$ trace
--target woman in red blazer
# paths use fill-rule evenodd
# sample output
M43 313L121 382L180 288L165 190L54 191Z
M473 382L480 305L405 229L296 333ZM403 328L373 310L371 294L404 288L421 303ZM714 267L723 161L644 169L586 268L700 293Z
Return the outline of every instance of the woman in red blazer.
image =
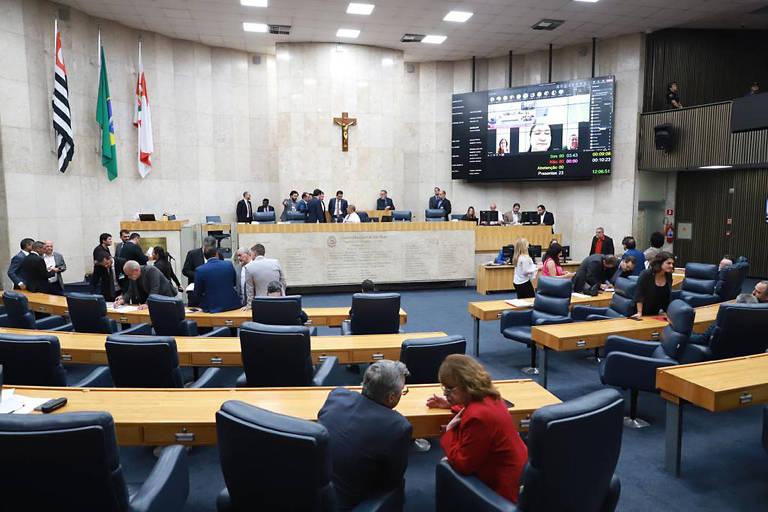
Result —
M517 503L520 477L527 459L527 448L519 435L506 405L493 385L489 374L479 362L469 356L454 354L447 357L439 369L439 378L444 390L445 397L434 395L426 401L429 408L450 408L457 413L448 424L441 440L441 445L451 466L460 473L477 477L496 492L512 502Z

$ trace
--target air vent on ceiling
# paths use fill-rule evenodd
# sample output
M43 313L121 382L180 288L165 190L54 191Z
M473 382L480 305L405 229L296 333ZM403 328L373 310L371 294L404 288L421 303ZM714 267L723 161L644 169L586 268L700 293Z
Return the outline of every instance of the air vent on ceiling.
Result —
M402 36L402 37L400 41L404 43L420 42L424 39L425 35L421 34L413 34L407 33Z
M290 35L291 26L287 25L268 25L270 34L281 35Z
M535 30L550 30L548 31L554 30L564 23L566 21L564 20L547 19L543 19L538 22L534 24L531 28Z

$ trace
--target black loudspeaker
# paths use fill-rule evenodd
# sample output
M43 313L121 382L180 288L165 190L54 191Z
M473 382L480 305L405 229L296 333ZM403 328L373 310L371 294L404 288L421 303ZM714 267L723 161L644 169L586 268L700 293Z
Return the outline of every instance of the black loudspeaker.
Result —
M674 140L673 127L669 122L664 124L661 124L654 127L655 138L654 139L656 150L671 151L674 147Z

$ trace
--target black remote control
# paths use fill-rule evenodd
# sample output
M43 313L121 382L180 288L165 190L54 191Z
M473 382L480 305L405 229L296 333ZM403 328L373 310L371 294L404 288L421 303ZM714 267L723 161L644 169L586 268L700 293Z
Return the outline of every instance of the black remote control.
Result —
M50 413L66 405L67 401L67 397L59 397L61 398L52 399L39 406L35 408L36 411L40 411L45 414Z

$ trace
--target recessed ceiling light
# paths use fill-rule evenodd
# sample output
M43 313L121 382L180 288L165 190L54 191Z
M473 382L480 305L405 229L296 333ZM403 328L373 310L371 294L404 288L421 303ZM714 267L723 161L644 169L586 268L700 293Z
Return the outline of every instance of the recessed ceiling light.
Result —
M267 24L261 23L243 22L243 30L249 32L255 32L264 33L268 32L269 28Z
M446 40L447 36L439 35L427 35L422 39L421 43L433 44L441 44Z
M366 15L370 15L374 9L375 5L374 4L360 3L355 3L353 2L348 5L346 12L349 14Z
M473 12L455 11L450 11L443 19L444 21L455 22L465 22L473 16Z
M337 30L336 37L349 38L356 38L360 35L360 30L352 29L341 28Z
M245 6L254 7L268 7L268 0L240 0L241 5Z
M580 2L591 3L595 3L599 1L600 0L576 0L574 1Z
M730 165L711 165L707 166L703 166L699 167L699 169L708 170L712 170L723 169L732 168L732 166Z

